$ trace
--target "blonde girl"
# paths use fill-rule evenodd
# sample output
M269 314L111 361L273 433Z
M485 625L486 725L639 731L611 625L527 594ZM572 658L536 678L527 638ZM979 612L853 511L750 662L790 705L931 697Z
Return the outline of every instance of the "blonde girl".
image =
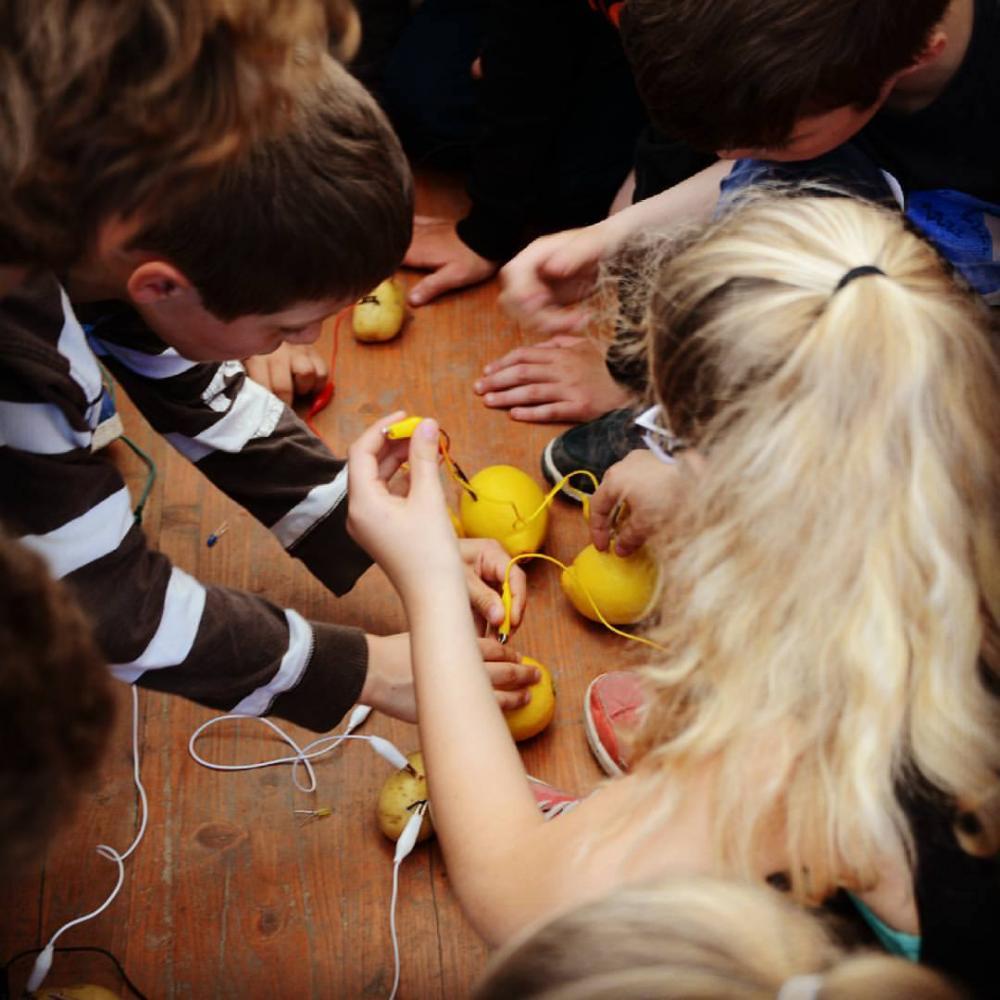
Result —
M575 909L543 925L518 934L493 957L474 994L474 1000L644 1000L699 1000L958 1000L961 993L933 972L899 959L868 952L846 952L831 930L771 889L704 877L682 877L645 887L624 888Z
M817 903L846 888L880 931L903 936L922 957L978 981L977 957L992 964L983 936L1000 922L991 856L996 848L1000 710L985 686L995 680L996 621L1000 605L998 404L1000 381L985 310L898 216L846 198L773 197L737 209L669 261L655 278L649 317L651 367L667 423L708 458L703 470L677 498L665 527L663 614L653 636L665 650L647 670L650 702L633 770L552 823L543 824L512 742L475 657L475 638L436 465L437 425L425 420L410 445L412 484L408 498L391 497L377 473L385 444L379 423L358 441L350 457L352 530L387 571L402 596L411 626L420 723L436 823L453 884L473 924L492 943L504 942L524 924L559 913L616 888L679 873L714 873L757 881L781 872L798 902ZM957 896L934 884L933 871L963 879Z

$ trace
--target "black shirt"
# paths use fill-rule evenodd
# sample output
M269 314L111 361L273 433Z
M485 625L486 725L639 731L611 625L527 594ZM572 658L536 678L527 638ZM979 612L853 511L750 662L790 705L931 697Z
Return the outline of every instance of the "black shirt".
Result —
M908 115L883 108L855 139L854 143L897 179L905 192L948 189L1000 204L1000 132L997 128L1000 100L1000 0L975 0L973 33L964 61L944 91L928 107Z

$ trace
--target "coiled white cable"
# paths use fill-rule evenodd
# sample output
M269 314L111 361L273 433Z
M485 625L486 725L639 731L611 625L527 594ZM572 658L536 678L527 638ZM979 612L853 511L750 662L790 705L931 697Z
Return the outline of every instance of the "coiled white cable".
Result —
M118 870L117 883L102 904L92 911L68 922L56 931L36 959L25 988L27 993L35 993L51 969L56 941L69 929L96 917L106 910L118 895L124 880L124 861L134 852L144 835L148 820L148 805L147 794L141 781L138 732L138 689L133 685L131 689L132 703L132 735L133 779L140 798L141 816L139 829L130 846L122 854L106 844L97 845L96 851L99 855L116 863Z
M209 719L195 730L189 740L188 750L193 759L206 768L222 771L242 771L291 763L293 783L301 792L310 793L317 789L316 776L311 761L333 751L345 740L359 740L369 742L377 753L398 769L409 767L406 757L389 741L379 736L352 735L352 730L362 723L371 710L369 706L360 705L355 708L343 733L321 737L302 747L288 734L268 718L238 714L229 714ZM196 742L208 728L228 720L244 721L251 720L264 724L295 751L293 755L244 764L219 764L206 760L195 749ZM300 782L297 769L300 765L304 767L308 776L308 784Z
M236 714L223 715L208 720L196 729L190 738L188 748L193 759L206 768L222 771L242 771L284 764L292 764L292 780L297 789L306 793L314 792L317 787L316 774L311 762L333 751L345 740L359 740L369 742L375 751L397 769L410 768L407 758L389 741L379 736L352 735L352 731L366 719L371 710L368 706L358 705L352 712L343 733L321 737L303 746L268 718ZM203 758L195 749L196 742L210 726L229 720L245 721L250 719L265 725L294 751L292 755L244 764L217 764ZM400 952L395 920L398 891L398 877L400 864L413 851L427 807L422 805L415 810L398 838L394 854L392 888L390 908L390 928L394 960L394 981L388 1000L395 1000L399 985L401 971ZM298 771L299 766L305 769L308 779L306 783L300 781Z

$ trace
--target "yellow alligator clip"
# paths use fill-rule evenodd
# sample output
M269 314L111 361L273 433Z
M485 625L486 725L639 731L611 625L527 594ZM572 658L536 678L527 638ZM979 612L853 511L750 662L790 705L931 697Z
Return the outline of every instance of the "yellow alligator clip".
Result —
M511 629L511 617L512 595L509 580L505 578L502 587L501 597L505 613L503 621L498 630L498 640L501 645L505 644L508 640Z
M411 438L417 427L424 418L419 416L409 416L398 421L383 430L383 433L388 440L399 440Z

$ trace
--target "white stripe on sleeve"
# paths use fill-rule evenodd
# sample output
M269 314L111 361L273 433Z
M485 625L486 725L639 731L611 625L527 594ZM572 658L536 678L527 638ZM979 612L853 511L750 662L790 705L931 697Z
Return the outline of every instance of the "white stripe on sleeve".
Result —
M64 290L60 287L60 293L64 322L57 344L57 350L68 361L71 378L80 386L88 403L99 398L103 390L103 383L99 365L82 327L73 312L71 304Z
M183 373L195 367L200 363L183 357L172 347L157 354L150 353L101 340L99 335L93 338L95 347L102 354L110 355L137 374L143 377L156 380L167 379Z
M193 438L176 433L168 434L167 438L173 446L192 462L196 462L214 450L237 454L252 439L266 437L273 433L284 410L284 405L278 398L258 384L247 378L225 416Z
M48 455L59 454L78 449L91 447L92 431L75 431L71 426L64 412L53 403L29 403L0 400L0 445L7 446L30 453Z
M127 489L123 487L76 518L43 535L24 535L19 540L44 558L54 576L60 578L116 550L134 524L130 496Z
M290 548L306 534L319 522L339 506L347 494L347 466L345 465L333 480L315 487L294 507L272 526L271 530L285 549Z
M314 642L312 628L304 618L293 610L285 609L285 614L289 630L289 641L288 648L277 671L269 683L253 691L243 699L231 710L233 714L262 715L266 713L277 696L295 686L300 679L312 654Z
M117 678L133 684L146 670L155 670L178 665L186 659L194 644L200 625L206 600L206 589L195 579L177 567L173 567L165 595L162 616L156 631L143 653L131 663L112 665L112 672Z

